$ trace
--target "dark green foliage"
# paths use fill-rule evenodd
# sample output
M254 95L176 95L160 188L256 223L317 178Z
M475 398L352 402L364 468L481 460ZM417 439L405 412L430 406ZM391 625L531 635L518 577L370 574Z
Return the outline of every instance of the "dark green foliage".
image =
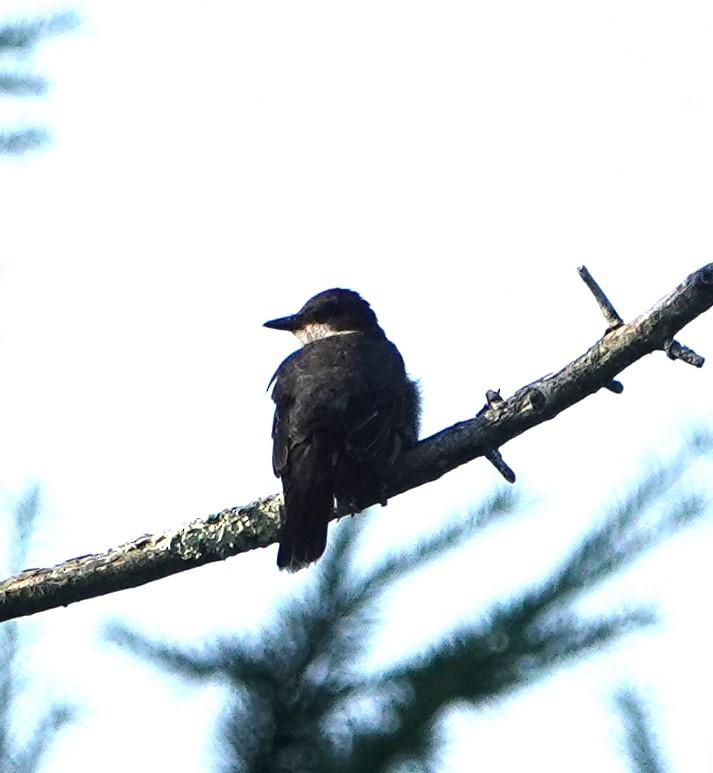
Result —
M700 497L682 492L675 502L675 485L691 456L689 451L672 464L652 472L592 530L543 583L487 608L477 619L431 647L429 652L372 675L359 666L377 632L377 602L396 584L478 533L496 518L500 521L515 510L516 501L510 492L491 497L470 519L453 519L441 532L369 568L354 568L355 547L363 521L355 518L331 531L331 545L302 596L285 603L258 637L226 638L194 648L154 642L128 629L115 626L110 634L117 643L179 675L201 680L214 679L232 687L232 698L219 726L223 770L256 773L360 772L437 770L437 723L448 707L460 704L475 706L490 702L547 675L588 652L601 649L628 632L656 622L652 610L640 607L593 618L578 613L579 599L596 584L612 576L666 536L703 515L706 505Z
M633 689L627 688L620 691L616 698L616 702L625 728L627 753L630 762L632 773L665 773L666 769L663 764L657 741L652 729L650 720L641 698Z
M0 154L13 155L18 155L30 150L38 148L49 141L49 134L44 130L36 128L6 132L0 131Z
M37 44L51 36L69 31L78 25L77 17L72 13L63 13L42 19L6 22L0 28L0 97L12 97L17 98L36 97L45 94L48 88L47 80L33 71L31 58ZM49 139L48 131L39 127L0 130L0 154L17 155L44 145Z
M13 22L6 22L0 29L0 52L12 52L20 54L29 54L34 50L38 43L50 36L66 32L77 27L77 16L71 12L63 12L52 16L33 20L20 20Z
M32 773L39 770L45 754L56 735L60 730L74 720L75 712L67 703L52 704L38 717L33 727L23 727L20 735L16 720L17 711L27 681L23 672L22 661L23 648L20 624L14 621L0 624L0 746L0 773ZM14 574L25 566L30 539L35 528L39 511L39 489L32 487L5 520L5 538L8 549L6 574Z
M12 94L18 96L39 95L45 93L47 89L47 82L43 79L36 76L28 75L20 75L5 73L0 73L0 94Z

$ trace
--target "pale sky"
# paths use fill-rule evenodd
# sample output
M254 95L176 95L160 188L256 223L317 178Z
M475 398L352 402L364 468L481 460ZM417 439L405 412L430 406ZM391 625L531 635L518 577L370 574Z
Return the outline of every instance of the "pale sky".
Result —
M46 45L37 63L52 79L52 94L38 103L0 107L2 125L25 114L51 126L55 143L23 161L0 159L0 351L5 373L0 393L0 496L10 504L30 481L42 483L44 521L30 557L34 566L57 563L278 491L270 466L271 402L265 390L274 368L296 345L291 337L263 329L262 321L295 311L314 293L332 286L352 287L368 299L423 390L423 435L475 414L490 387L507 394L579 356L606 326L575 268L585 262L625 320L646 310L692 271L713 260L713 6L705 2L448 2L181 2L85 0L82 30ZM653 458L665 459L679 448L689 428L712 422L713 315L708 314L678 336L710 361L701 371L653 354L623 374L624 395L599 394L502 449L526 497L537 503L516 526L495 530L439 574L399 590L398 617L388 609L377 662L411 651L547 571L570 543ZM611 696L625 678L653 700L653 717L674 771L710 772L713 750L709 729L713 624L699 615L709 596L711 527L700 527L638 563L603 594L609 609L642 600L660 603L666 623L481 712L461 712L452 722L451 771L509 771L540 764L550 771L626 771ZM37 616L27 626L37 636L31 666L56 691L87 705L82 720L59 739L46 770L94 771L100 751L107 771L140 770L202 771L210 759L209 740L222 692L175 683L100 643L101 623L125 618L150 633L190 641L213 632L253 628L309 576L277 573L274 547L144 587ZM501 482L482 459L373 512L375 547L397 548L455 509L462 510ZM8 0L2 8L40 10L56 6Z

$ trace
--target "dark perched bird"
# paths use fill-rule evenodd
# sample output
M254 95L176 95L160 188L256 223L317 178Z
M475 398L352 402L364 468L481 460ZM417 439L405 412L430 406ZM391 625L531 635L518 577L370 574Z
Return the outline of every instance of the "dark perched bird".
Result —
M296 314L266 322L265 327L293 332L303 346L281 363L270 383L274 383L272 397L276 405L272 431L274 474L282 479L286 510L277 561L279 568L295 571L318 559L325 550L329 517L336 502L356 513L376 497L383 498L383 476L402 450L416 444L419 424L419 397L416 384L407 377L403 360L396 346L388 340L369 304L354 291L336 288L324 291L310 299Z

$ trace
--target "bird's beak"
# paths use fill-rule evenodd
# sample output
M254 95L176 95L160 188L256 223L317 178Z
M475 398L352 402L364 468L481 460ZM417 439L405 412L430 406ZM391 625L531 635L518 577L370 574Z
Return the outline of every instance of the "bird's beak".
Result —
M301 321L298 314L294 314L283 318L279 318L265 322L263 326L268 328L293 332L301 327Z

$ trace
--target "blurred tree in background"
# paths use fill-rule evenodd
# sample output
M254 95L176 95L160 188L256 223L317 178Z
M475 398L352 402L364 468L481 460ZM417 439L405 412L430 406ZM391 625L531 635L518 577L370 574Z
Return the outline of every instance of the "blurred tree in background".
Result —
M50 745L59 731L74 720L75 710L67 702L57 702L41 708L35 705L32 710L36 718L33 724L18 719L27 720L27 711L23 711L23 697L30 683L25 667L23 654L25 650L22 633L22 623L12 621L0 624L0 773L31 773L40 769ZM76 26L78 18L70 12L31 21L7 21L0 24L0 97L18 98L39 97L46 93L48 86L46 79L35 72L32 57L38 43L53 35L65 32ZM39 513L39 489L33 486L14 508L4 513L3 518L5 552L3 570L5 577L26 568L28 551ZM0 127L0 154L15 155L39 147L48 141L49 135L45 128L35 126L12 128Z
M257 636L240 638L233 636L195 647L156 642L127 627L113 626L110 638L136 654L184 678L219 681L231 687L232 697L219 724L219 770L259 773L439 771L438 724L448 707L485 705L546 676L590 652L604 648L627 633L656 623L655 612L640 606L595 618L582 616L576 609L583 595L611 577L669 535L703 517L709 504L701 496L674 488L693 454L706 449L708 442L698 438L684 455L642 479L626 498L613 507L542 583L492 606L421 656L374 674L363 669L364 656L378 643L377 606L382 596L430 562L480 534L490 524L515 514L518 500L509 492L495 495L467 518L453 519L442 531L368 568L356 567L354 558L364 519L351 519L332 531L329 551L319 563L304 594L285 603ZM633 771L662 771L639 703L627 692L618 703L625 722Z
M0 97L22 99L42 96L48 91L48 83L45 77L35 72L32 57L38 44L50 37L70 30L77 26L78 20L74 13L66 12L49 17L28 21L12 21L0 22ZM40 147L49 140L49 133L44 127L30 126L11 128L0 126L0 154L18 154Z
M666 768L663 764L661 752L642 698L632 688L628 687L621 690L616 696L616 703L625 728L625 740L632 773L666 773Z
M31 773L40 770L45 755L57 733L75 719L75 710L64 701L41 707L35 704L32 709L36 720L29 725L17 717L27 718L27 711L20 710L23 694L29 685L29 679L25 672L21 623L12 621L0 624L0 773ZM6 575L13 574L26 567L28 550L39 513L39 490L33 486L12 510L4 514L4 543L6 550L4 571Z

